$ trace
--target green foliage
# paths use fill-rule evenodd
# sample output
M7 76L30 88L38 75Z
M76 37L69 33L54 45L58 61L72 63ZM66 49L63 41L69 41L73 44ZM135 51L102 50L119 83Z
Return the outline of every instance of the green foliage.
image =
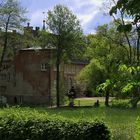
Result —
M113 16L114 20L118 25L117 29L119 32L124 34L125 40L123 40L123 43L126 47L126 43L129 47L128 54L128 63L131 64L136 62L137 60L139 63L139 55L140 50L139 45L140 47L140 40L139 42L140 36L140 31L139 33L140 23L140 9L138 5L140 4L140 1L138 0L118 0L116 1L112 0L114 5L111 9L110 11L110 15ZM128 21L130 20L131 22ZM119 21L118 19L119 17ZM137 53L134 53L135 52Z
M130 104L129 100L125 100L117 99L119 100L115 99L111 101L111 107L115 108L119 108L126 109L131 108L131 104Z
M112 85L113 84L111 80L109 79L108 78L105 82L97 86L96 91L99 92L105 92L109 87L109 89L113 88Z
M8 38L9 40L8 32L13 30L20 29L21 29L21 24L26 21L26 19L24 15L26 11L20 4L18 0L6 0L2 2L0 6L0 27L2 31L3 32L4 32L3 44L3 48L1 57L0 62L0 67L1 69L2 65L6 52L8 49ZM11 44L13 45L9 46L14 48L13 43Z
M127 24L125 25L119 25L117 29L119 32L130 32L132 29L132 24Z
M89 65L84 68L80 73L78 77L78 79L80 82L81 83L85 83L86 88L90 91L95 92L98 85L102 84L102 88L104 87L103 91L106 88L107 84L110 89L112 85L113 84L108 85L108 78L112 83L114 78L115 80L115 74L119 71L117 71L120 64L121 63L123 63L127 61L127 48L121 46L121 41L122 43L123 38L122 34L117 32L117 27L115 23L111 23L109 24L107 26L107 24L100 26L98 26L96 35L88 35L87 38L87 45L86 49L85 58L87 58L91 60ZM109 89L110 90L109 92L111 92L112 91Z
M80 83L84 83L86 88L86 90L90 91L94 91L95 88L98 84L103 82L105 76L104 75L105 68L101 64L98 60L99 59L92 59L89 65L88 65L83 69L82 69L80 73L77 77L77 79Z
M136 91L140 84L139 79L140 78L139 75L139 66L134 66L120 65L118 70L119 72L118 79L117 77L118 81L116 82L123 81L119 84L121 84L121 92L124 93L136 94L134 93L138 91Z
M137 117L140 116L140 112L138 107L138 109L124 109L114 108L108 107L110 108L103 107L101 104L101 107L96 109L96 108L88 108L83 107L77 108L69 108L65 107L61 108L47 108L43 107L31 108L19 108L15 107L9 108L1 108L0 111L0 116L6 116L9 114L13 114L17 116L15 118L19 116L21 118L22 115L27 121L29 117L31 121L32 120L36 118L40 118L41 120L45 120L53 118L54 119L55 117L57 121L57 119L63 120L62 116L69 121L77 121L81 122L81 120L87 121L88 120L90 122L95 120L96 119L104 121L107 125L110 128L113 139L114 140L130 140L134 139L135 129L135 128L134 124ZM94 101L89 99L90 100L86 100L86 102L90 101L90 105L94 103L97 99L94 98ZM105 101L103 97L102 100L101 102ZM88 104L89 106L89 103L85 103Z
M137 107L137 104L140 99L139 90L140 83L139 80L140 80L139 67L138 65L133 65L131 66L123 64L119 66L118 71L115 75L115 76L113 79L112 77L114 90L116 90L116 97L119 98L127 98L129 97L131 105L133 106L131 107Z
M26 13L26 9L23 8L20 4L18 0L5 0L5 2L4 0L0 6L0 28L4 29L5 30L4 28L7 28L6 26L8 25L8 30L11 30L16 29L21 27L21 23L25 22L27 20L24 15Z
M122 89L122 93L131 93L132 94L136 88L138 88L140 86L140 82L128 82L130 83L126 83L126 84Z
M112 17L113 14L117 14L117 7L115 6L113 6L109 12L109 13Z
M138 0L130 0L132 1L128 0L119 0L117 3L117 7L120 8L124 9L122 10L124 11L133 16L133 17L140 14L140 9L138 5L140 4L140 1Z
M130 15L134 17L135 16L140 14L139 10L140 12L140 9L138 5L140 4L140 1L138 0L118 0L116 6L113 6L110 11L110 15L113 15L111 14L115 13L115 15L118 8L120 10L121 8L123 12L125 12Z
M54 39L50 40L50 44L56 48L56 66L57 70L56 75L56 81L57 105L59 108L59 93L60 87L59 80L60 82L59 67L62 62L63 59L63 63L66 58L70 58L70 59L74 58L79 55L82 54L83 50L83 35L79 21L75 15L65 6L61 5L56 5L53 10L48 11L48 15L46 23L50 32L49 36Z
M140 138L140 118L138 117L135 123L136 127L135 140L139 140Z
M25 139L32 140L47 140L45 139L54 140L72 140L70 139L77 140L89 140L96 139L100 140L105 139L103 140L108 140L112 137L110 137L110 132L104 123L100 121L95 120L94 122L90 122L80 121L81 122L73 121L68 121L58 116L49 116L46 112L45 115L41 115L37 112L32 113L32 115L31 115L25 111L18 111L23 114L21 114L13 113L6 115L0 117L0 139L3 140L12 140L10 139L16 140L20 139L23 140L27 140Z
M59 51L61 58L66 56L71 58L73 56L70 54L76 55L74 54L79 54L81 53L81 49L80 49L83 45L83 35L79 20L77 18L73 13L73 12L69 10L66 6L60 5L56 5L53 10L48 11L48 17L46 23L51 34L47 37L52 36L50 37L54 39L51 39L50 44L53 44Z

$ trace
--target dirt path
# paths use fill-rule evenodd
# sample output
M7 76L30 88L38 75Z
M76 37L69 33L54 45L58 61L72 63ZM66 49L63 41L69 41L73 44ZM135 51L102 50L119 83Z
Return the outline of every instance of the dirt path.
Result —
M77 98L74 100L90 100L95 101L99 100L100 102L104 102L105 101L105 97L80 97L82 98ZM110 97L110 102L113 98L114 100L114 97Z

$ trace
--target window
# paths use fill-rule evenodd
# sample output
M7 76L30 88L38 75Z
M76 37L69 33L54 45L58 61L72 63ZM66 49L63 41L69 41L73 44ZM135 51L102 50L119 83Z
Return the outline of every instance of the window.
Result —
M4 93L5 91L6 93L6 88L8 87L4 86L0 86L0 92Z
M8 65L7 64L3 64L3 69L7 69L8 67Z
M48 65L47 63L42 63L41 66L41 71L47 71Z
M7 75L5 74L1 74L0 77L1 80L6 80L7 79Z
M11 76L10 78L10 73L5 74L7 73L4 73L0 74L0 80L4 81L8 81L9 83Z

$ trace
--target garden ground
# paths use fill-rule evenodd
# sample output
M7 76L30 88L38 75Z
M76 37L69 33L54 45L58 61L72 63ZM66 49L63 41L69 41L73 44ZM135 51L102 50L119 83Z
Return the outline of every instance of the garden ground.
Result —
M57 108L37 107L32 108L26 107L21 107L20 110L27 111L31 114L34 112L39 112L39 114L43 114L47 113L50 117L52 115L58 117L56 116L61 116L67 119L74 120L81 120L92 121L96 119L101 120L103 120L107 125L111 131L112 133L113 139L118 140L132 140L134 139L135 131L135 122L140 115L140 107L139 107L136 109L121 109L117 108L105 107L103 104L103 98L91 98L91 99L76 99L75 102L76 106L79 101L80 100L81 104L81 107L72 108L66 107ZM0 116L2 116L11 112L17 113L19 111L18 108L12 107L10 108L1 108L0 111ZM97 99L99 99L101 103L101 105L99 108L89 107L85 107L85 105L88 105L91 100L92 105Z

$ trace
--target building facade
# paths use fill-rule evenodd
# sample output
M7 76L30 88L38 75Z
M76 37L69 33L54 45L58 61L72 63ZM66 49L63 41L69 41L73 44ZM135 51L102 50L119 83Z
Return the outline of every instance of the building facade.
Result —
M53 99L53 94L55 94L56 78L56 70L54 62L54 55L55 49L50 48L46 49L36 48L26 48L28 49L23 49L18 52L13 61L7 60L4 61L3 65L3 69L0 74L0 95L6 97L8 103L11 104L24 104L28 105L29 104L38 105L40 104L51 105L52 97ZM83 63L74 61L68 64L61 64L60 71L60 81L64 81L65 88L66 90L70 89L70 86L75 85L75 77L80 71L87 63Z

